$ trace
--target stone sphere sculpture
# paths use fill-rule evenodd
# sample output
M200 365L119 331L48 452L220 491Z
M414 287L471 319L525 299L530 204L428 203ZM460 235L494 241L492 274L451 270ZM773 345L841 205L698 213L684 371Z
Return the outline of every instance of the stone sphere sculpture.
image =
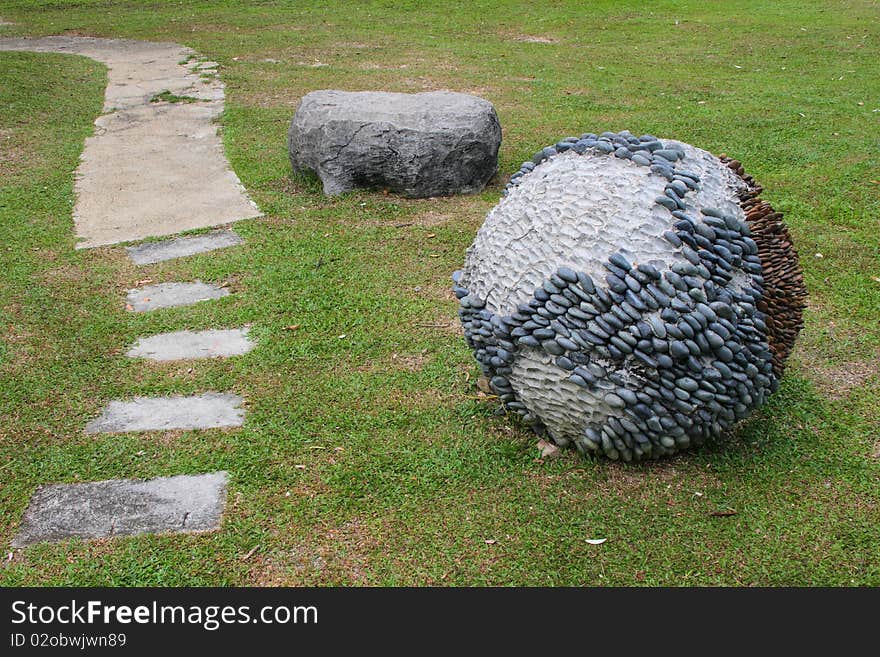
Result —
M500 203L491 210L468 251L463 269L452 275L465 336L492 388L506 407L557 444L626 461L665 456L703 443L749 415L774 392L802 321L806 292L798 259L780 214L759 198L761 189L737 162L682 143L622 132L573 136L540 151L511 177Z

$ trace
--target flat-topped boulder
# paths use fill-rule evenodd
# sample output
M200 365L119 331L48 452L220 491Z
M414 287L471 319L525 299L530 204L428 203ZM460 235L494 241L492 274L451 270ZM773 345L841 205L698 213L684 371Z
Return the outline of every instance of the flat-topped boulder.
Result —
M419 198L480 192L497 171L497 156L501 141L501 127L492 103L471 95L449 92L431 92L412 94L380 92L351 92L324 90L309 93L301 101L292 120L288 136L288 145L291 163L295 171L313 170L322 180L325 194L333 195L359 188L385 188L405 196Z

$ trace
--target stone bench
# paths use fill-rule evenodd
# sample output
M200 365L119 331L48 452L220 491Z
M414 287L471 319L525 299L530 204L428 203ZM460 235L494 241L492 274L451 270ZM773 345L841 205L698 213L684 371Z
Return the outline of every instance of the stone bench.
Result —
M313 170L322 180L325 194L333 195L359 188L385 188L405 196L418 198L480 192L497 171L497 156L501 140L501 127L492 104L475 96L449 92L432 92L413 94L324 90L308 93L302 100L292 120L288 136L288 146L292 168L297 171Z

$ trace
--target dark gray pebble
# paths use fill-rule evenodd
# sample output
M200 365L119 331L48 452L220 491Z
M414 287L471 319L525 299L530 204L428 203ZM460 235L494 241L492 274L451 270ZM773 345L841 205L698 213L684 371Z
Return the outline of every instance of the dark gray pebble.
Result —
M577 273L578 282L583 289L589 294L593 294L597 291L591 277L587 274L582 272Z
M625 293L625 298L627 302L637 310L646 310L647 308L644 302L640 298L640 297L633 293L632 290L627 289Z
M666 337L667 333L665 323L655 316L649 316L647 320L654 335L662 339Z
M557 336L555 339L556 343L563 348L570 351L578 351L578 345L568 338L561 336Z
M617 276L613 274L608 274L606 277L606 282L611 290L619 293L623 293L627 290L627 286L624 281Z
M499 376L494 376L490 381L491 385L499 389L505 389L510 388L509 382L506 378Z
M572 302L568 298L563 295L559 294L552 294L550 297L549 302L553 302L557 305L566 309L572 306Z
M627 405L619 396L613 393L606 393L604 396L604 400L607 404L613 408L623 408Z
M541 343L541 347L549 354L558 356L564 354L565 350L556 340L546 340Z
M568 309L567 314L575 318L584 321L588 321L595 315L590 313L585 312L579 307L572 307Z
M679 175L678 171L676 171L676 175L673 176L673 180L680 182L686 186L690 190L698 190L698 184L690 178Z
M679 159L679 151L667 149L658 149L653 151L653 154L674 163Z
M557 304L550 300L548 300L545 307L548 311L554 315L563 315L566 311L566 307L561 306Z
M679 340L674 340L670 345L670 353L672 357L680 359L686 357L690 352L685 343Z
M619 337L616 335L610 337L611 344L625 354L629 354L633 352L633 348Z
M675 247L681 247L682 243L681 239L672 231L667 231L663 233L663 237ZM663 199L673 205L672 201L666 197L663 197ZM661 204L665 205L665 203L661 203ZM660 202L658 199L658 204Z
M558 356L555 361L556 365L563 369L570 371L575 369L575 364L568 358L564 356Z
M578 277L577 273L573 270L567 267L560 267L557 271L558 277L570 283L574 283L578 282Z

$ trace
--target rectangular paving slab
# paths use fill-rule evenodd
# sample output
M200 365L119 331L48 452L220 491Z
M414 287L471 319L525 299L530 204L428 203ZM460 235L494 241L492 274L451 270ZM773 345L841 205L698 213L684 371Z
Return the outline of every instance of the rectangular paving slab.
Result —
M199 395L189 396L154 397L139 397L125 401L111 401L100 416L87 424L84 431L88 434L183 429L202 429L241 426L244 419L244 411L241 407L242 397L229 393L207 392Z
M231 246L242 244L243 240L238 234L231 230L220 230L201 235L182 237L156 242L146 243L131 247L126 247L130 259L137 265L151 264L171 259L193 255Z
M245 354L256 345L248 336L248 328L236 328L238 329L210 330L195 332L186 330L161 334L142 338L127 352L127 356L134 358L141 358L156 361L167 361L223 357Z
M112 480L84 483L41 486L33 495L23 517L20 528L11 545L16 548L42 542L54 542L74 537L90 539L149 533L190 533L214 530L219 527L225 503L228 473L221 471L199 475L180 475L149 480Z
M132 312L145 312L163 308L186 306L207 300L221 298L230 295L229 289L213 284L208 284L197 280L192 282L171 282L148 286L138 289L129 290L126 301Z

